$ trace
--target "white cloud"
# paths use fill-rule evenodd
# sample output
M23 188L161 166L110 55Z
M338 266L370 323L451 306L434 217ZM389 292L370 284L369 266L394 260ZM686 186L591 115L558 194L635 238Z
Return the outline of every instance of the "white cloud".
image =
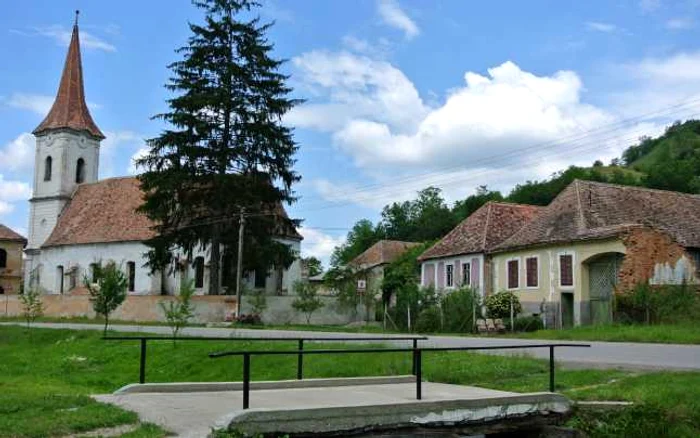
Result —
M139 149L132 155L130 159L130 163L127 171L129 174L134 175L141 173L141 168L136 165L136 160L144 157L149 153L149 148L145 147Z
M695 25L694 21L690 18L675 18L666 20L665 27L671 30L687 30L693 28Z
M639 6L642 11L648 13L653 12L660 8L661 4L661 0L639 0Z
M105 131L106 139L102 141L100 151L100 178L106 178L121 175L124 170L131 173L131 160L126 165L126 169L118 170L115 166L116 157L132 157L135 152L144 146L144 136L135 132L126 130L121 131Z
M14 207L13 203L19 201L26 201L31 197L32 191L28 183L20 181L5 180L3 175L0 173L0 215L8 214L14 211Z
M0 170L21 171L32 169L34 162L35 141L33 135L27 132L23 133L0 149Z
M306 80L328 90L326 95L328 104L347 108L346 112L337 112L334 120L328 120L328 107L315 102L309 107L300 106L300 113L290 119L298 125L332 132L334 145L352 156L361 168L375 168L389 164L428 168L432 166L461 165L470 168L482 166L477 161L505 154L519 147L555 140L590 129L612 120L611 116L601 109L581 102L582 82L573 71L561 71L548 76L538 76L524 71L511 61L490 69L487 77L470 71L465 74L463 86L451 91L442 105L432 108L425 105L410 80L399 70L387 63L345 53L312 52L294 60ZM509 164L523 155L501 158L498 164Z
M287 118L288 123L298 126L333 131L342 126L349 117L371 117L386 123L397 129L410 128L422 119L428 111L412 82L399 70L387 62L346 52L311 51L294 58L293 64L298 73L297 79L302 81L303 86L325 103L318 105L311 104L296 107Z
M417 25L401 8L397 1L398 0L377 0L377 10L379 15L383 22L389 26L402 31L407 39L411 39L419 34L420 30Z
M585 25L588 30L606 33L613 33L618 31L621 29L615 25L610 23L596 22L586 22Z
M61 25L52 25L45 27L34 27L29 31L17 30L13 30L13 33L30 36L42 36L51 38L59 44L64 46L68 46L72 35L72 29ZM116 47L104 40L84 30L80 30L80 43L82 48L100 50L110 52L116 52ZM108 32L111 31L112 28L108 27Z
M42 116L46 116L54 102L55 97L53 96L25 93L13 93L10 97L5 100L6 104L12 107L31 111ZM94 110L101 108L101 105L89 102L87 104L89 108Z
M329 265L329 260L334 248L344 243L345 239L344 237L335 237L324 233L318 229L301 227L299 230L300 234L304 237L302 244L302 255L306 257L313 256L319 258L325 265Z

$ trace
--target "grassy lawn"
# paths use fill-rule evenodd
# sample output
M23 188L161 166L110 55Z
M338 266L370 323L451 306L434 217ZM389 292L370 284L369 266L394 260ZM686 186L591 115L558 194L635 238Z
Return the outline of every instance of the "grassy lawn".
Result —
M23 327L2 326L0 333L0 437L30 437L59 436L76 432L138 422L134 414L92 401L87 395L111 392L123 385L137 381L139 349L137 342L101 342L99 332L39 329L28 330ZM610 370L557 370L557 390L577 399L603 398L642 401L645 409L655 409L664 423L685 425L688 431L700 433L700 408L695 400L700 400L700 373L670 374L661 373L642 375ZM424 353L424 375L426 380L519 391L546 391L548 383L548 367L545 361L524 357L513 358L453 352L449 353ZM240 380L242 372L241 358L208 359L208 352L230 349L295 349L295 343L268 342L262 343L225 340L219 342L181 342L176 345L166 341L149 343L147 382ZM330 377L410 374L410 355L401 353L375 355L358 354L339 356L326 355L305 357L305 376L310 377ZM296 357L270 356L252 358L252 376L254 380L292 379L295 375ZM164 431L150 425L145 425L125 436L138 437L164 437ZM593 430L592 436L635 436L624 433L603 435L595 434L595 418L576 416L580 427ZM348 345L330 344L324 346L339 348Z
M545 339L593 341L628 342L691 344L700 344L700 325L685 324L665 325L620 325L598 326L585 326L562 330L541 330L536 332L519 334L518 337L526 338Z

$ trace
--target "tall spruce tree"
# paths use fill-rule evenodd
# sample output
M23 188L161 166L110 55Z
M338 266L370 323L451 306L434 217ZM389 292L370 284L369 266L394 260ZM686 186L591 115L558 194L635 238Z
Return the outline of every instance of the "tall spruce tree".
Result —
M301 178L292 168L295 162L294 155L298 147L294 141L292 129L282 124L282 116L300 101L289 97L291 90L285 83L288 77L278 71L283 62L271 56L272 47L265 35L271 25L261 23L259 17L251 18L259 4L252 0L193 0L193 4L204 12L204 24L189 24L192 34L186 46L176 50L183 58L167 67L173 72L166 87L175 96L168 100L169 111L153 117L166 122L166 127L158 137L148 140L149 153L136 163L146 171L139 177L146 198L140 210L156 223L156 236L149 241L148 265L154 271L176 267L173 257L178 248L183 248L190 258L195 247L207 247L210 251L209 294L217 294L221 271L226 284L233 285L240 213L244 208L247 215L244 242L243 271L290 266L295 256L289 247L276 241L273 237L291 233L298 222L287 218L281 205L294 201L292 185Z

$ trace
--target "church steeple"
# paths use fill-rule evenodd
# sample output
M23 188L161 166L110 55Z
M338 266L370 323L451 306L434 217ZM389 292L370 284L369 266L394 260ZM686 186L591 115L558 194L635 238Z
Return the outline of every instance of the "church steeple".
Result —
M78 11L76 11L76 19L58 91L56 98L47 116L33 132L36 136L49 130L66 128L71 130L87 132L95 138L100 140L106 138L92 119L85 100L82 69L78 25L77 21Z

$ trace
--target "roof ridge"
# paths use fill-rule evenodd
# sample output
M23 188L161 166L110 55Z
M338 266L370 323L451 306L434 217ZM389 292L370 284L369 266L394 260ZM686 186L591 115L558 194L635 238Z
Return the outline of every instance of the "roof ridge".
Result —
M587 184L592 185L615 188L626 190L646 191L651 192L656 192L694 198L695 199L700 199L700 194L688 193L670 190L659 189L646 187L603 182L598 181L584 180L578 178L573 181Z
M486 251L487 236L489 228L490 218L493 204L489 204L487 212L487 215L484 227L482 243L482 251Z

